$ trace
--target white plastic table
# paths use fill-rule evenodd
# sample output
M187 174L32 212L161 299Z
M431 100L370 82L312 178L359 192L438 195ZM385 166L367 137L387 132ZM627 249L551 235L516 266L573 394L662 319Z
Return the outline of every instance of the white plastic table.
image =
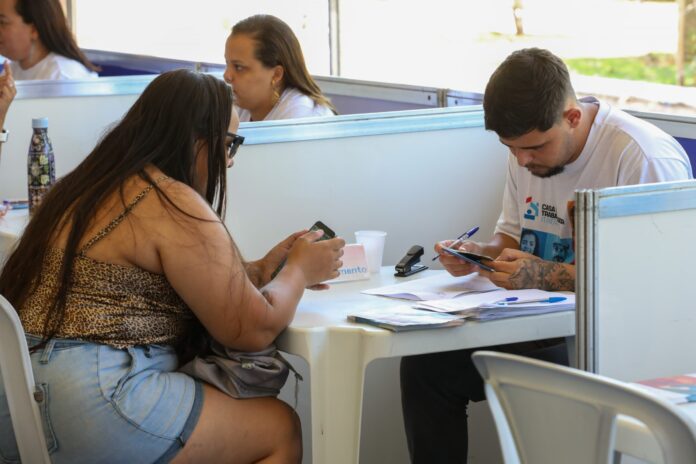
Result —
M369 280L333 284L330 290L322 292L306 292L293 322L277 341L278 349L303 357L309 364L313 463L357 463L358 459L364 382L367 365L375 359L479 347L549 338L574 336L576 314L572 311L480 323L470 322L458 327L395 333L372 326L347 322L346 317L349 313L391 307L409 302L362 294L360 290L396 283L392 267L384 267L380 274L376 274ZM439 271L424 271L408 279L430 276Z
M19 239L28 221L28 210L24 209L12 210L8 212L8 214L0 219L0 269L14 245Z

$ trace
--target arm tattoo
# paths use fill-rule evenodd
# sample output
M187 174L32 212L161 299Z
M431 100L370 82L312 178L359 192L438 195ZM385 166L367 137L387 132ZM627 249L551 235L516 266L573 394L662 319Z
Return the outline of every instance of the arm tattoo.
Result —
M537 259L523 259L520 267L509 277L509 282L513 288L519 289L530 288L534 288L552 291L575 291L575 275L568 269L571 265Z

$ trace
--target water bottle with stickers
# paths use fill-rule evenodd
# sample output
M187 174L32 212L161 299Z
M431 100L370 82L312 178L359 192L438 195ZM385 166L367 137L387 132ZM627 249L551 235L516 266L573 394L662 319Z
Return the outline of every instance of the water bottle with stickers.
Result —
M48 118L36 118L32 120L33 133L28 153L28 189L29 211L31 215L40 204L43 198L50 188L55 182L55 166L54 155L52 145L47 133L48 127Z

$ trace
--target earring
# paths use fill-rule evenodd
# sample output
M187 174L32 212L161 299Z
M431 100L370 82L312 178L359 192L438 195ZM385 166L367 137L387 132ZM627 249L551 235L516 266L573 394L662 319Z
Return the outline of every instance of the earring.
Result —
M277 104L280 98L280 95L277 87L276 86L276 82L272 80L271 84L273 95L273 105Z

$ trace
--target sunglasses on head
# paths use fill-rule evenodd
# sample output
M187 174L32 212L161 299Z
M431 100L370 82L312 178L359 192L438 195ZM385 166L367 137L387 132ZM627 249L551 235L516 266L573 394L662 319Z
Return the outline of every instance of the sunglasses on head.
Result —
M226 141L225 145L227 150L228 159L232 159L236 154L239 148L243 143L245 139L243 136L238 135L231 132L227 132L226 136L231 138L231 141Z

